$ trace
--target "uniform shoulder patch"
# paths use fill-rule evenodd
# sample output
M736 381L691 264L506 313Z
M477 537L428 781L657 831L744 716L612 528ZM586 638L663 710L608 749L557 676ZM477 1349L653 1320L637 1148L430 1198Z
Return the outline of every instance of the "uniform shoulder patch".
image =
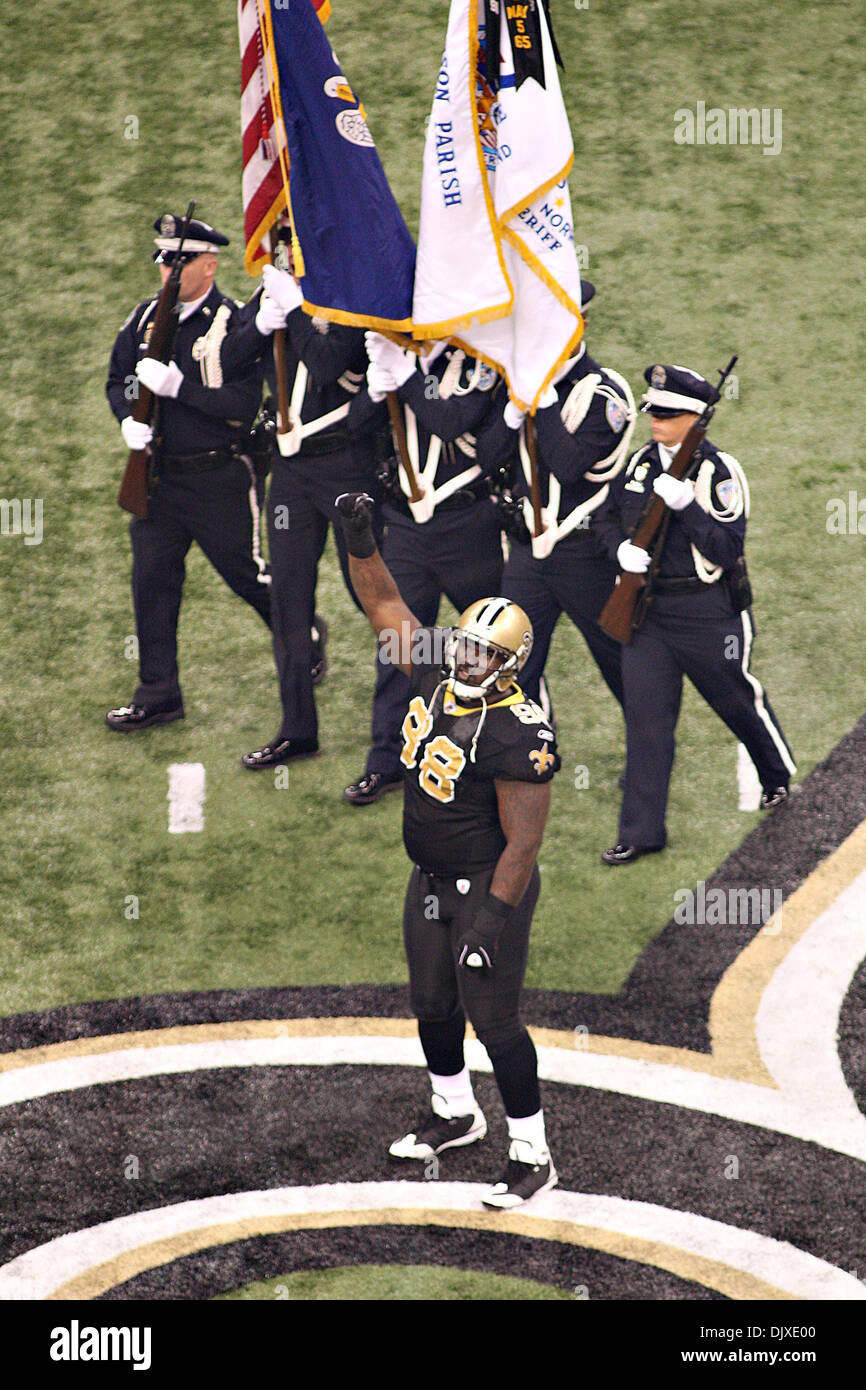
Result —
M742 492L738 481L734 476L716 481L715 489L718 500L725 509L732 510L741 502Z
M624 403L618 400L614 400L608 399L605 408L605 413L608 424L615 433L621 433L625 425L627 417L627 409Z

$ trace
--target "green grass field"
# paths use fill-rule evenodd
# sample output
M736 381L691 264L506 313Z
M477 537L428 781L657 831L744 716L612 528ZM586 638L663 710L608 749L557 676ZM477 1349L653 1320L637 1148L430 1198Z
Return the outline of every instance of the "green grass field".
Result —
M2 820L0 1013L155 991L359 981L398 982L405 978L398 919L406 869L397 796L362 812L340 803L340 789L363 768L373 673L373 638L343 591L330 544L321 570L318 606L331 623L330 673L319 700L323 757L292 768L287 790L240 768L239 755L274 735L279 717L268 635L254 614L232 596L197 551L191 555L180 629L187 720L126 739L108 733L102 715L131 696L137 675L124 650L133 628L125 519L114 503L125 452L102 393L108 354L120 321L157 281L150 263L152 218L197 197L200 212L232 237L219 284L242 297L253 288L242 267L237 39L233 4L112 6L11 1L2 7L4 240L0 374L3 497L44 499L43 543L0 535ZM738 351L739 398L722 402L712 436L745 464L754 503L748 543L759 631L754 670L766 684L805 775L862 713L866 699L862 652L863 536L827 533L827 502L866 489L859 407L864 227L859 155L862 143L864 13L838 0L696 7L666 0L582 8L553 0L576 151L571 186L578 239L597 287L589 341L594 356L627 374L636 392L649 361L685 362L711 375ZM623 745L620 717L573 629L559 626L549 669L559 719L563 770L555 784L528 984L548 988L615 992L640 952L672 915L675 890L708 876L757 819L738 810L734 741L693 694L685 699L669 820L670 852L617 874L600 866L598 852L615 839ZM423 130L445 33L446 3L385 9L369 0L336 0L328 34L365 107L395 194L413 231L417 224ZM674 111L697 104L781 109L784 144L775 158L756 148L676 145ZM208 774L205 833L167 834L167 765L201 760Z

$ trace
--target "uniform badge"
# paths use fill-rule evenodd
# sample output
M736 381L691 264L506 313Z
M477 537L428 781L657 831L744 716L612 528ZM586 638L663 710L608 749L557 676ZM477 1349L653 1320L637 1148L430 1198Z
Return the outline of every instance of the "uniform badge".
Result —
M458 892L462 895L466 895L470 891L471 883L469 879L464 878L456 879L456 883L455 885Z
M659 389L664 388L667 378L664 366L660 365L654 365L651 371L650 383L652 387Z
M171 215L167 214L162 217L159 228L160 234L164 237L174 237L176 233L176 223L175 218Z
M618 401L608 400L606 404L605 411L607 421L611 429L616 433L620 433L623 429L626 422L627 412L625 405Z
M722 506L728 510L733 510L740 499L740 488L736 479L728 478L716 483L716 494Z
M487 391L493 388L497 379L497 375L496 371L485 363L479 363L479 374L477 382L477 389L483 391Z

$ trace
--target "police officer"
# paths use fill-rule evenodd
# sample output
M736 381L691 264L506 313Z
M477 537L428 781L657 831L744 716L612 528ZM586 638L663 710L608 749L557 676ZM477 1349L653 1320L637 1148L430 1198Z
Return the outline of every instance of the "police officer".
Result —
M396 391L404 422L409 459L423 495L420 501L412 501L408 476L394 457L386 468L386 495L382 508L386 529L382 555L409 606L424 627L435 623L443 593L460 612L479 594L499 592L503 560L501 526L475 455L476 432L488 415L498 378L493 370L443 340L421 359L376 333L366 335L370 361L366 384L353 407L350 423L356 429L387 421L386 393ZM408 697L408 681L383 645L379 647L372 717L372 741L363 774L342 793L351 805L365 806L402 785L403 770L400 763L401 729Z
M667 472L687 431L712 395L712 386L701 375L685 367L656 364L644 371L648 387L641 409L650 414L653 440L633 454L624 473L614 481L597 523L604 545L623 571L646 574L652 557L629 539L648 498L659 495L670 510L666 534L647 616L623 651L624 701L627 733L627 759L617 845L603 852L602 861L611 866L625 865L666 845L665 815L684 674L750 753L763 787L761 808L775 807L787 798L790 776L796 771L791 751L763 689L750 668L754 632L742 558L749 506L749 487L739 462L705 438L685 479L676 479Z
M137 305L123 325L112 349L106 390L108 399L129 449L151 449L155 476L147 519L133 518L129 526L132 546L132 590L139 645L140 679L130 705L109 711L105 719L112 731L128 732L185 717L177 664L177 627L188 549L194 539L229 586L270 623L270 595L267 571L256 544L260 487L250 449L250 429L259 406L260 388L254 369L230 374L220 368L220 347L240 311L237 305L214 284L219 254L229 239L205 222L190 219L183 244L176 333L169 363L145 357L158 297ZM165 284L179 249L182 218L168 214L156 220L155 259ZM153 424L139 423L131 418L140 381L158 398Z
M350 405L359 392L367 366L363 330L312 317L302 309L303 293L294 274L268 265L263 272L263 294L254 296L237 331L226 337L222 359L234 370L254 362L270 377L273 372L272 333L285 327L289 399L289 432L277 436L268 501L268 531L272 586L272 625L274 654L282 706L282 722L274 739L242 757L242 763L248 770L260 770L319 753L318 720L314 694L315 655L312 642L318 566L334 516L335 498L344 491L362 489L377 495L375 434L359 431L350 436L347 423ZM335 526L334 536L344 581L354 601L342 531Z
M502 578L502 593L527 611L536 639L522 675L523 689L551 715L549 698L543 674L555 626L564 611L580 631L609 690L622 703L620 644L601 630L596 621L615 581L616 569L599 544L592 529L592 519L606 499L611 482L624 466L636 412L628 383L617 372L602 368L589 356L584 339L576 355L564 367L541 401L536 414L538 475L542 506L543 531L535 538L530 499L530 464L522 413L510 402L478 441L479 461L500 481L499 496L522 498L521 511L510 525L509 555ZM590 281L581 280L584 315L596 290Z

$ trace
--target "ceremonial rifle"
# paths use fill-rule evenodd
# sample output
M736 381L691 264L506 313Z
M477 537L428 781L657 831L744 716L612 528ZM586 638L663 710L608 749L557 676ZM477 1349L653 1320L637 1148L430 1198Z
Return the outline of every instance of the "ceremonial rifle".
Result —
M628 644L643 619L651 587L644 575L623 571L598 620L600 628L623 644ZM704 409L690 427L667 471L670 477L681 479L687 474L697 451L704 439L725 382L738 359L735 354L720 375L720 379ZM659 496L653 494L644 508L631 539L633 544L652 553L653 543L664 539L660 534L670 516L669 509ZM651 577L653 582L659 568L657 562L653 567ZM641 604L636 615L636 608L640 598ZM656 561L660 561L660 547Z
M178 249L175 253L169 276L161 291L155 312L146 356L165 363L169 360L177 325L176 307L179 294L182 269L181 253L195 206L192 200L183 223ZM148 469L150 449L130 451L117 500L119 506L143 520L148 517ZM136 422L145 423L150 421L154 406L154 394L139 382L139 393L131 416Z

